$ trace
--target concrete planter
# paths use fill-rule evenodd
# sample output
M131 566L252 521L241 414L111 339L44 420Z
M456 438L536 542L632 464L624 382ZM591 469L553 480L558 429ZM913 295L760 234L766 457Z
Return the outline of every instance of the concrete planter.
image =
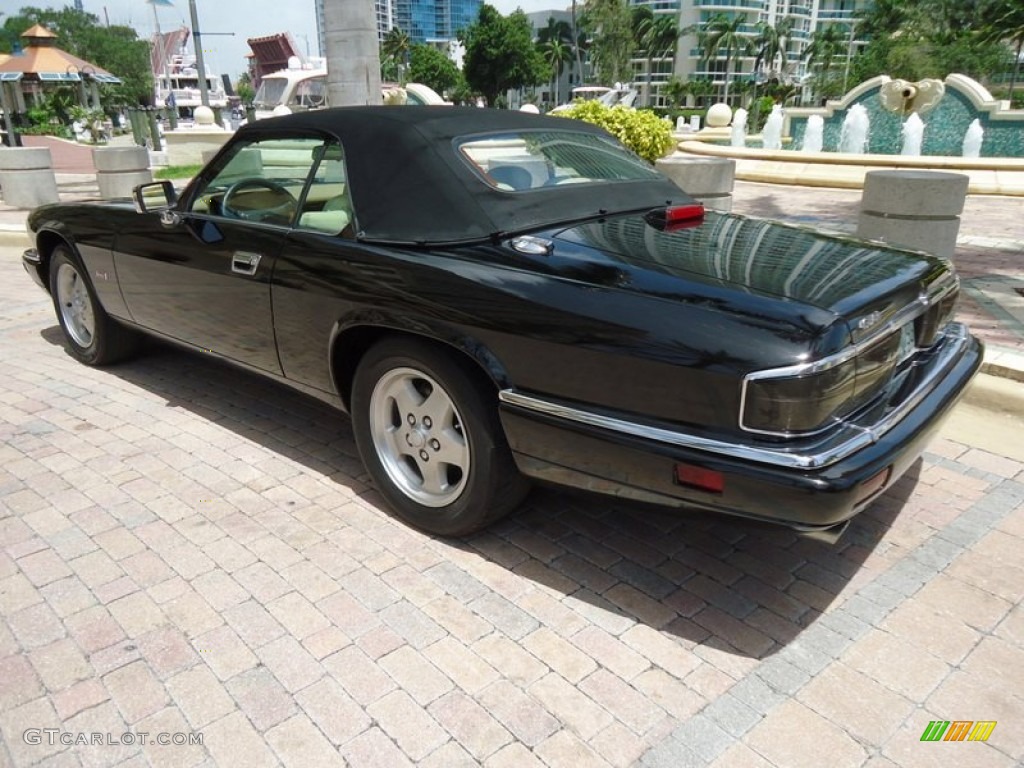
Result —
M677 154L655 161L656 169L667 177L683 190L710 209L727 212L731 210L736 164L734 159L713 157L695 157Z
M149 154L147 149L143 147L94 148L92 153L100 195L103 199L110 199L130 197L134 187L139 184L151 182L153 178L149 165Z
M909 170L880 170L866 173L857 231L859 237L881 240L892 245L912 248L948 258L953 258L961 217L970 178L964 174Z
M60 201L49 149L44 147L0 148L0 190L5 204L19 208L33 208L43 204Z

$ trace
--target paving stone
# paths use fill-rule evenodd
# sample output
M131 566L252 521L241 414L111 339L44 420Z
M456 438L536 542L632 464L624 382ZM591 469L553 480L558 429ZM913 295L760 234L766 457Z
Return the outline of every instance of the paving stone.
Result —
M364 732L341 748L341 753L349 765L364 766L368 768L410 768L413 764L384 732L378 728L374 727Z
M140 660L112 671L103 677L103 682L126 722L130 725L164 708L169 702L164 686L156 679L145 662Z
M367 712L375 721L396 743L406 756L418 762L449 740L448 733L425 710L403 691L393 691L367 707Z
M206 666L197 666L179 673L168 680L166 686L170 695L191 726L195 728L200 728L232 712L236 707L230 696L226 693L214 674Z
M470 697L459 691L452 691L428 706L427 711L468 751L479 760L483 760L511 741L511 734Z
M203 728L204 744L217 765L237 765L252 768L272 767L279 763L268 746L241 712L234 712Z
M335 766L345 768L346 762L321 733L305 716L297 715L269 730L265 737L267 742L279 757L283 765L293 768L314 768Z
M369 728L372 721L361 706L336 682L328 676L296 694L295 700L315 724L335 746L347 743Z

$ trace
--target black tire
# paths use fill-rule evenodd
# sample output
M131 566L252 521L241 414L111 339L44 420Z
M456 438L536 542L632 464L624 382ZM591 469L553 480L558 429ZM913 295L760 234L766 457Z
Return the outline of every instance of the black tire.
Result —
M50 291L59 323L71 355L84 364L95 366L107 365L124 359L137 350L140 337L138 333L121 325L108 316L99 302L84 269L76 255L67 246L57 246L51 255L49 265Z
M396 516L414 527L436 535L461 536L479 530L519 506L529 489L528 482L517 470L499 422L495 394L450 355L436 346L413 339L393 338L378 343L365 354L354 376L351 409L355 438L364 465Z

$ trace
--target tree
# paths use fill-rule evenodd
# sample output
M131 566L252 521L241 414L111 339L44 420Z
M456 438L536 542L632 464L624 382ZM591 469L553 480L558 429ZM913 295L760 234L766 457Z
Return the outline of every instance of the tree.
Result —
M17 40L21 34L35 24L40 24L57 35L57 43L62 49L115 75L123 82L119 85L101 87L101 99L117 104L151 103L153 96L154 81L150 68L149 43L139 39L134 29L124 26L103 26L97 16L69 7L59 10L23 7L18 15L9 17L4 21L4 29L10 39Z
M385 68L397 70L399 82L404 81L405 71L409 64L410 53L412 49L412 42L408 34L399 28L393 27L384 37L380 48Z
M866 12L859 14L858 33L860 37L869 36L869 41L852 62L851 71L856 81L882 74L904 79L943 78L951 72L961 72L982 81L994 75L1003 73L1010 65L1010 49L1001 43L1015 40L1013 20L1024 14L1024 8L1018 0L877 0Z
M328 101L333 106L382 104L382 92L380 80L380 57L375 9L373 3L361 1L357 2L325 2L323 6L324 12L324 34L326 46Z
M662 92L669 101L673 108L680 108L686 97L691 91L689 84L676 77L672 76L665 84L662 89Z
M532 42L532 28L525 14L518 10L505 18L493 7L485 3L480 9L477 20L461 33L460 40L465 47L464 71L467 84L474 90L482 94L490 106L495 106L499 96L508 90L538 84L545 81L547 66Z
M696 32L698 39L698 46L703 50L704 58L709 61L723 55L725 56L723 101L728 101L730 82L730 63L734 60L751 53L753 48L753 40L740 30L745 22L745 16L741 14L731 18L726 14L718 13L702 25L688 27L683 33L689 34Z
M549 17L546 27L538 31L537 36L538 48L551 71L552 95L555 104L559 104L558 82L566 64L572 62L574 58L574 53L572 45L572 27L564 21L556 21L554 17Z
M540 50L547 64L551 67L552 79L552 97L555 104L560 103L558 88L558 82L564 67L565 63L572 61L573 54L570 45L561 39L555 38L540 44Z
M638 42L639 48L645 52L647 68L647 84L646 103L650 107L652 98L653 59L669 57L674 65L669 69L674 69L675 54L680 30L673 18L665 15L659 15L646 20L640 25Z
M795 23L795 19L788 15L773 26L764 22L758 22L758 33L754 40L753 45L756 52L754 64L754 72L764 72L768 79L774 76L783 81L787 78L788 62L788 49Z
M608 85L631 80L630 59L633 47L632 20L630 9L624 0L587 0L584 21L589 33L591 59L598 73L599 80Z
M1021 56L1024 45L1024 5L1018 0L990 0L981 6L979 39L988 43L1011 43L1014 51L1012 72L1009 88L1009 94L1011 99L1019 76Z
M441 94L448 90L452 89L459 83L460 73L454 62L443 52L431 46L425 45L413 45L409 58L409 77L411 81L424 84Z

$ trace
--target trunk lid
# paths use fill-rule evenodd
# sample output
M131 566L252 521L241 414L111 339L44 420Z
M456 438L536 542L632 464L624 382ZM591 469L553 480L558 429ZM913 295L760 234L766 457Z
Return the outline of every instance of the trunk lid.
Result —
M950 264L942 258L772 221L709 211L699 225L671 232L658 230L638 215L608 218L563 229L553 234L556 246L550 258L578 263L582 258L619 273L619 287L687 300L703 292L738 291L765 299L772 298L822 310L846 320L856 341L934 291L935 285L953 280Z

